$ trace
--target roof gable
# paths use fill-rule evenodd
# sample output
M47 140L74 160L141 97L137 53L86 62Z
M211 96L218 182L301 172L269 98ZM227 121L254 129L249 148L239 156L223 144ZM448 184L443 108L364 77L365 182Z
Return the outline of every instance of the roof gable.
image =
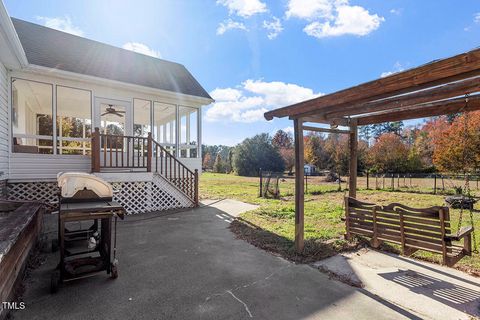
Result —
M86 75L118 81L158 89L211 99L209 95L185 67L180 64L144 55L49 28L18 19L11 18L30 64Z

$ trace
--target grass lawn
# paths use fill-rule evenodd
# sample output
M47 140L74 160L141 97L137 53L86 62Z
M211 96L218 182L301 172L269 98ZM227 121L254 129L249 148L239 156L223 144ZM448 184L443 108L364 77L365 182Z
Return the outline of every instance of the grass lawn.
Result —
M319 179L309 182L308 191L305 195L305 224L306 256L301 259L295 259L293 247L294 233L294 179L287 179L280 183L281 200L259 198L259 179L225 174L203 173L200 179L200 198L220 199L230 198L260 205L259 209L242 214L241 219L247 223L257 227L256 230L261 230L266 242L273 241L279 243L280 249L273 250L294 260L309 261L321 257L331 255L333 251L345 249L348 244L343 240L344 228L344 222L340 221L343 214L343 198L346 193L337 191L338 184L321 182ZM374 203L385 204L393 202L398 202L414 207L426 207L444 204L444 195L420 194L408 192L397 192L360 189L357 194L358 199ZM465 257L456 265L461 269L480 273L480 255L474 253L472 257ZM413 255L419 258L439 262L441 256L423 252ZM451 209L451 215L452 227L456 230L458 217L460 210ZM470 225L470 220L468 211L464 211L463 225ZM480 226L480 213L474 213L475 226ZM275 244L271 243L266 245L258 245L267 249ZM327 253L318 252L323 245ZM480 233L476 240L480 248ZM391 250L397 249L392 245Z

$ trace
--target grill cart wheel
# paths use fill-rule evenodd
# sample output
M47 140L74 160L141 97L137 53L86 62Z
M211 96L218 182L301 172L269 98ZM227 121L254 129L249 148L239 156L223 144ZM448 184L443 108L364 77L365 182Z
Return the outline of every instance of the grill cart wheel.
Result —
M58 292L60 281L60 272L59 270L55 270L51 275L51 283L50 290L52 294Z
M114 263L112 263L111 266L111 278L114 279L118 278L118 265Z

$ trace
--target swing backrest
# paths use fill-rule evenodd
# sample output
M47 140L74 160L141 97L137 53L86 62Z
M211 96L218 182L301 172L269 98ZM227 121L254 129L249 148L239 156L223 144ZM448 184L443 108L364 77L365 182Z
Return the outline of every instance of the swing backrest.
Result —
M447 238L451 233L449 209L445 207L436 206L427 208L413 208L398 203L394 203L384 206L377 205L356 200L352 198L346 198L346 213L347 233L363 235L374 239L373 243L379 243L385 241L400 244L403 250L407 248L420 249L438 253L443 253L449 250L451 243Z

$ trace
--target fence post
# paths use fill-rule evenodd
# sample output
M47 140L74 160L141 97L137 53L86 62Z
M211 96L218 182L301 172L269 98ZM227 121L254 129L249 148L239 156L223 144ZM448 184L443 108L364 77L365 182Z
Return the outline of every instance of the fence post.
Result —
M262 197L263 183L262 174L262 170L260 167L259 172L259 197Z
M376 173L375 176L375 189L378 190L379 189L378 184L378 173Z
M437 176L438 175L434 174L434 194L436 194L437 184Z
M366 174L366 189L369 190L369 172L367 169Z
M391 176L391 186L392 190L395 190L394 177L394 173L392 173Z
M397 177L397 188L400 189L400 175L398 172Z
M306 180L305 183L305 187L307 193L308 191L308 176L310 175L305 175Z
M384 172L382 180L382 190L386 189L385 188L385 178L386 174Z

